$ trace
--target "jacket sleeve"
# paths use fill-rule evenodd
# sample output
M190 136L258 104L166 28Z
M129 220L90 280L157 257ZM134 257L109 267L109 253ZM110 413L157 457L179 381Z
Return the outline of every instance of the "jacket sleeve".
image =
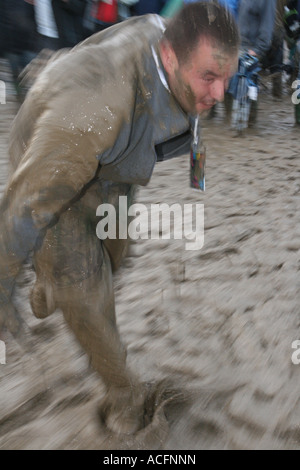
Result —
M99 163L104 165L119 155L112 155L115 142L124 123L129 121L131 92L123 88L122 99L118 99L115 82L111 81L96 92L87 86L77 88L70 84L64 92L55 94L47 100L44 108L34 122L29 140L14 146L19 149L23 146L24 153L6 188L0 207L0 327L6 324L12 316L12 309L10 302L15 280L21 266L49 225L56 223L61 214L79 197L82 190L96 175ZM12 131L11 140L22 140L18 134L22 135L22 128L28 128L28 121L36 110L28 96L18 115Z
M260 24L257 37L256 42L253 48L257 55L261 58L264 56L271 46L274 27L275 23L276 5L276 0L268 0L267 2L263 2L261 18Z

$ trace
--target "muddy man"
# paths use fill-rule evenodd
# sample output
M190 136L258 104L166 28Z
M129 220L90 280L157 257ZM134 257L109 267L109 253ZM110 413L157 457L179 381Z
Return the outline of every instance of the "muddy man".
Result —
M89 38L71 50L51 60L38 76L18 113L11 129L9 150L13 171L5 190L1 205L0 254L0 327L9 329L14 334L20 334L21 322L11 300L16 277L25 260L32 255L37 278L31 296L32 311L40 319L59 309L90 358L91 364L100 375L107 389L103 410L107 427L118 432L134 433L143 426L144 387L126 365L126 352L120 340L116 325L112 274L119 266L127 251L128 240L101 240L96 236L97 208L102 203L118 204L119 195L126 195L129 206L133 198L135 185L146 185L150 178L158 155L163 156L170 142L179 146L182 154L186 149L181 145L189 139L191 122L195 116L206 112L218 101L222 100L230 78L236 70L239 47L239 36L235 22L225 8L210 2L200 2L185 6L175 17L167 21L154 14L129 19Z

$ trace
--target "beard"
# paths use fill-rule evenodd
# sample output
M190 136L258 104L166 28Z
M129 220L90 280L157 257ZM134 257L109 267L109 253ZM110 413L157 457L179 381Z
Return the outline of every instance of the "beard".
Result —
M187 113L193 115L197 113L195 109L196 105L196 101L195 96L192 90L189 85L184 82L183 78L179 69L177 69L174 74L174 78L172 82L170 82L170 87L173 94L175 98L183 110Z
M208 117L209 117L210 114L212 110L215 105L216 104L212 105L210 109L206 109L199 112L199 115L202 117L200 118L204 118L204 119Z

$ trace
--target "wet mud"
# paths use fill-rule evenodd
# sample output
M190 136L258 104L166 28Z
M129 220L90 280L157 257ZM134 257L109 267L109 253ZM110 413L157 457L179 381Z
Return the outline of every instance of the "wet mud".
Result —
M189 155L158 164L148 187L138 188L137 201L149 206L154 203L205 204L204 247L191 252L185 249L186 240L137 240L132 242L129 255L115 277L117 323L128 352L128 365L149 388L145 409L145 428L133 436L112 434L106 429L99 416L99 404L104 395L104 388L100 378L91 370L87 357L74 338L58 311L46 319L38 320L31 312L28 296L33 280L30 264L25 267L18 281L15 302L28 327L23 344L19 344L6 332L3 338L6 344L6 364L0 364L0 449L159 449L172 450L225 449L300 449L300 400L299 393L300 365L292 362L292 343L300 338L299 302L300 298L300 161L299 144L300 128L295 128L292 104L287 91L281 100L272 99L268 79L261 91L257 125L242 137L235 137L224 120L223 105L218 105L216 117L204 123L204 138L207 149L206 192L198 193L189 189ZM7 177L7 136L17 105L12 92L0 109L0 189L1 193Z

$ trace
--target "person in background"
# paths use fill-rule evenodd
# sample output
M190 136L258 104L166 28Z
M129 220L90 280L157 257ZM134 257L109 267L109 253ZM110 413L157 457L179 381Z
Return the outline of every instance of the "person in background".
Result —
M35 17L37 26L38 38L38 48L40 52L44 49L48 49L52 51L56 51L60 48L58 31L54 16L53 11L51 0L35 0L34 6L35 10Z
M285 7L289 0L277 0L276 14L271 46L270 48L262 59L262 69L270 69L272 84L272 93L274 97L280 98L282 95L282 80L283 58L284 40L285 36L284 19Z
M118 15L119 21L123 21L137 14L135 11L135 6L138 2L138 0L118 0Z
M294 107L295 117L295 124L298 128L300 124L300 106L299 102L300 90L300 0L289 0L285 8L284 23L286 34L285 38L289 49L289 59L288 63L290 76L287 82L287 85L292 92L292 102Z
M101 31L111 26L112 26L118 22L118 0L94 0L92 7L92 11L91 12L95 26L94 27L96 32Z
M88 0L51 0L54 18L55 20L59 38L59 48L69 47L73 47L85 38L83 23L83 19Z
M276 8L276 0L239 0L238 15L238 22L241 38L241 48L243 52L247 52L251 55L256 56L261 61L263 60L266 54L271 47L275 22Z
M142 15L150 13L154 13L159 14L165 5L167 1L168 0L139 0L134 6L134 13L137 15Z
M300 53L299 49L300 35L300 0L288 0L285 10L284 19L285 37L287 45L289 49L289 55L290 77L288 81L288 85L291 86L294 81L298 77L299 61L299 57Z
M36 27L34 15L33 5L25 0L0 0L0 46L1 54L9 63L13 78L13 82L15 87L18 99L22 101L23 92L20 84L19 75L26 65L30 62L37 52L36 45Z
M239 0L238 9L237 21L241 37L240 57L248 54L256 58L261 64L271 46L272 42L275 19L276 7L276 0ZM230 124L232 121L232 116L233 96L230 91L225 94L224 100L226 119ZM251 103L251 109L248 122L248 126L252 126L256 123L257 115L257 99ZM228 88L231 90L233 81Z

